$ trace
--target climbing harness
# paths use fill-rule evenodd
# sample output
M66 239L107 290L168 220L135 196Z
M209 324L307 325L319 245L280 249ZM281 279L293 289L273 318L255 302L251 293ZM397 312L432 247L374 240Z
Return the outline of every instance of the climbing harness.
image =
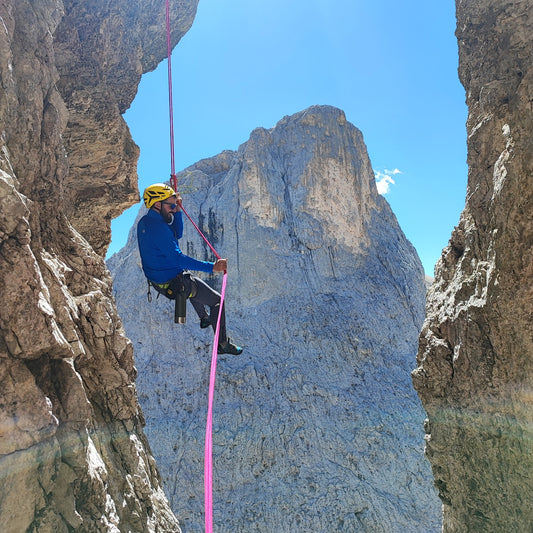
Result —
M186 323L186 303L187 299L196 297L197 291L197 287L189 272L183 272L168 282L164 283L156 283L147 279L148 285L147 298L150 303L152 301L151 286L157 291L157 298L161 294L171 300L175 300L175 307L174 322L182 324ZM186 285L190 287L190 291L186 292Z
M218 349L220 329L220 322L222 313L218 313L217 323L214 336L211 363L209 386L204 459L204 496L205 518L205 533L213 533L212 472L213 468L212 453L212 426L214 395ZM171 170L170 185L177 192L177 179L175 171L173 110L172 87L171 48L170 13L170 1L166 0L166 25L167 47L169 106L170 135ZM213 252L218 260L220 256L208 240L186 211L181 204L180 207L199 234ZM227 272L224 271L221 291L220 308L222 309L224 302L227 280ZM176 302L176 314L178 305Z

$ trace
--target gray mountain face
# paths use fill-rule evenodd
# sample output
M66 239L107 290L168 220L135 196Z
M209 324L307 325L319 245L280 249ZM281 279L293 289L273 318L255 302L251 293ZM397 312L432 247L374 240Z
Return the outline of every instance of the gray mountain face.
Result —
M428 532L440 530L441 511L428 464L423 455L423 411L411 385L410 372L414 366L418 335L424 316L424 272L415 250L404 236L387 202L378 193L362 135L337 108L317 106L281 120L272 130L256 129L240 148L199 162L178 176L186 210L196 218L222 257L228 257L227 319L230 336L246 348L241 356L221 355L218 359L213 432L214 484L214 520L218 532L290 532L307 531ZM201 329L190 305L185 327L173 323L173 303L161 297L149 304L133 227L126 247L109 260L118 308L135 351L139 399L146 418L146 432L164 480L165 489L184 532L203 531L203 457L212 332ZM211 254L188 222L181 246L184 252L200 259L212 259ZM213 275L206 279L219 288L221 276Z

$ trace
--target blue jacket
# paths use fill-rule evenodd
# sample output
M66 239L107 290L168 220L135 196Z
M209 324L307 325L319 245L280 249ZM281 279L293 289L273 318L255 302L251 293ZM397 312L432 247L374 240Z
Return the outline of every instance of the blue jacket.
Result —
M147 214L140 219L137 226L137 235L143 270L148 279L156 283L166 283L185 270L193 270L211 273L213 269L213 263L196 260L182 253L178 240L183 236L183 220L181 211L175 213L172 223L167 224L157 211L150 209Z

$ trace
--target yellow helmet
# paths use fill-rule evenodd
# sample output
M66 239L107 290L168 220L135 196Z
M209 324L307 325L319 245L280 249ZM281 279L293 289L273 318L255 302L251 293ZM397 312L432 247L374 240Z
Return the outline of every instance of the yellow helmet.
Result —
M147 208L151 208L156 202L163 201L168 198L176 194L174 190L168 185L163 183L157 183L149 186L145 189L143 196L143 200Z

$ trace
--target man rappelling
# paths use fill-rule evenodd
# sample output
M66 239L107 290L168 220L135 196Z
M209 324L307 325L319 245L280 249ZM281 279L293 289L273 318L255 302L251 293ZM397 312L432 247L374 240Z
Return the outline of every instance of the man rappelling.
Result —
M185 291L185 298L189 299L200 320L200 327L205 328L211 326L215 332L220 310L220 327L218 349L219 354L224 353L238 355L242 353L242 348L232 343L227 337L224 305L220 308L221 295L201 279L191 274L189 270L211 273L215 272L219 273L227 271L227 259L218 258L214 263L195 259L184 254L179 247L179 240L183 234L182 199L171 186L161 183L156 183L146 188L143 195L143 200L149 212L138 221L137 230L138 242L143 271L149 282L157 291L172 299L181 291Z

